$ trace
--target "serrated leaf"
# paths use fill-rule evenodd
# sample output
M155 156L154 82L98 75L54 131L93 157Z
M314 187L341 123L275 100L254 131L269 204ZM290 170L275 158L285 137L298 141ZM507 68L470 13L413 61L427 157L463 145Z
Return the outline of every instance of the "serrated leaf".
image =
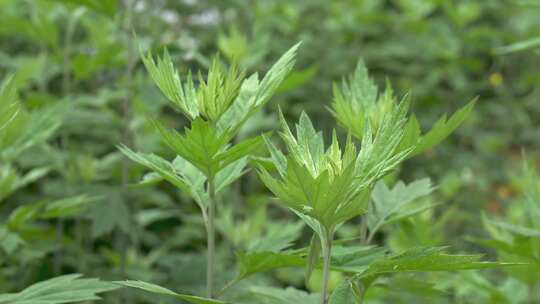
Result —
M301 42L295 45L282 55L278 61L273 65L265 76L261 81L255 98L256 102L255 101L256 106L261 106L265 104L270 98L274 93L281 83L289 73L292 69L295 63L295 59L296 55L298 49L301 44Z
M376 233L383 226L390 223L396 219L400 219L425 210L432 206L429 202L419 206L411 205L419 198L429 195L433 190L431 182L428 178L415 181L407 185L400 181L390 190L383 181L379 181L375 186L372 196L372 200L369 206L368 218L368 227L370 230L370 236Z
M301 86L312 79L316 74L320 66L313 64L308 67L302 70L292 71L283 81L280 85L277 90L278 93L290 91L296 88Z
M333 250L331 259L332 269L338 271L352 273L357 273L365 271L371 263L385 257L386 250L384 247L368 246L343 246L339 245L337 246L333 246Z
M239 159L228 165L222 169L218 172L215 179L216 187L216 192L219 192L226 188L229 185L239 178L245 173L245 169L247 164L247 157L242 157L244 158Z
M395 276L382 280L378 280L376 285L377 289L382 289L381 291L383 296L382 300L388 303L407 303L411 301L415 303L445 303L450 293L439 286L440 281L434 284L426 281L426 279L421 277L417 278L410 275L402 275L400 276ZM462 274L470 273L471 272L466 272Z
M296 126L296 138L291 131L281 114L282 137L287 146L289 152L286 157L267 141L273 161L280 174L280 179L274 178L264 166L259 166L259 175L264 184L288 207L296 212L314 219L329 231L350 219L366 212L370 193L374 182L390 172L398 164L405 159L410 150L398 152L396 150L402 135L401 129L408 104L404 103L385 116L374 138L370 128L366 129L360 153L356 154L356 150L349 137L343 154L334 135L332 145L325 151L322 134L316 131L306 114L302 114L299 122Z
M217 122L216 127L220 133L224 133L228 132L232 133L236 133L237 131L258 108L256 102L255 97L259 88L259 80L257 74L253 74L243 82L237 97L233 103Z
M263 252L267 251L276 253L286 249L291 246L296 239L300 236L301 231L304 226L302 222L293 223L273 224L268 226L266 233L251 242L248 247L248 252Z
M413 152L408 156L412 157L421 153L433 147L441 142L460 126L463 122L470 114L475 106L476 100L473 100L466 105L462 108L457 111L447 120L445 115L438 120L427 133L421 136Z
M202 210L206 209L207 195L204 188L204 185L206 178L203 173L189 162L178 155L172 163L156 155L139 153L134 152L126 146L121 145L117 147L122 153L132 160L152 170L186 194L193 198Z
M354 283L347 279L341 281L332 293L329 299L329 304L354 304L361 303L362 299L360 295L356 293L356 291L353 285Z
M66 275L40 282L28 287L19 293L0 295L0 303L5 304L52 304L71 303L96 300L100 299L97 294L118 289L117 285L108 282L104 282L97 279L87 279L83 278L78 274Z
M227 302L190 295L184 294L180 294L168 289L155 284L145 282L141 281L118 281L114 283L124 286L139 289L148 292L162 295L171 296L189 303L196 304L227 304Z
M258 300L257 299L257 304L289 304L293 303L310 304L317 304L318 302L319 296L315 294L308 294L307 292L299 290L289 287L285 289L281 289L272 287L251 287L250 290L255 296Z
M398 104L389 83L383 93L379 95L377 86L369 77L365 65L360 61L351 77L342 81L341 86L334 85L334 97L330 111L341 126L361 141L370 134L364 132L368 128L378 129L383 124L384 116L400 107L401 102L408 102L407 96ZM426 134L422 135L418 122L413 114L409 120L404 115L400 118L407 121L403 129L398 131L403 132L397 151L413 150L406 156L409 158L419 154L435 146L451 134L470 114L474 106L474 100L458 111L457 111L447 120L444 114Z
M260 135L252 138L247 139L235 145L223 152L219 153L216 157L216 161L219 162L219 167L223 168L242 158L246 157L250 155L255 151L259 149L263 146L263 139Z
M154 121L156 127L164 142L180 156L188 161L200 170L208 177L214 176L222 168L217 158L218 153L223 151L230 138L222 134L218 134L216 130L207 122L201 118L197 118L192 123L190 129L186 128L183 135L173 130L168 130L158 122Z
M264 135L262 136L265 142L267 148L270 154L272 164L273 164L282 178L284 177L286 171L287 165L287 160L284 154L279 150L275 147L275 146L267 136Z
M176 173L172 164L166 160L156 155L152 154L148 154L138 153L133 151L126 146L120 144L117 148L125 155L132 160L154 171L162 177L186 193L190 195L191 191L185 180L181 176Z
M222 66L218 57L214 57L211 65L207 73L206 81L203 77L199 70L198 78L199 86L197 90L197 101L200 114L208 120L213 122L218 121L221 116L230 106L233 101L237 96L245 75L244 71L239 71L235 64L232 65L227 73L224 72Z
M268 251L262 252L246 252L238 254L238 272L235 281L238 281L256 273L265 272L280 268L293 267L301 267L307 265L307 260L308 248L304 248L298 250L290 251L272 252ZM335 246L332 255L331 269L338 272L355 273L361 273L367 270L371 263L379 259L384 258L385 249L381 247L369 246L353 246L349 247L341 246ZM322 259L318 257L313 262L313 268L321 269L323 265Z
M235 278L236 282L256 273L264 272L278 268L291 267L301 267L305 264L305 260L300 256L292 254L271 252L269 251L265 252L258 252L238 253L238 272Z
M141 53L141 58L145 66L151 77L162 92L174 106L191 120L195 119L199 114L199 110L197 104L197 94L190 74L186 82L182 83L179 75L173 64L170 55L166 49L163 56L155 61L151 53L145 55Z
M238 96L229 109L225 112L217 123L218 129L222 132L227 132L235 134L238 130L254 112L258 110L268 102L279 86L292 69L295 63L295 59L300 43L298 43L281 56L279 60L272 66L263 79L259 82L257 74L251 75L242 85Z
M175 172L180 175L189 187L191 192L187 193L198 203L201 209L206 206L208 199L208 194L205 188L205 183L207 179L205 175L196 167L188 161L179 156L174 159L172 164Z
M380 275L401 272L416 272L451 271L477 269L485 269L517 265L513 263L487 262L481 261L482 255L452 255L444 253L444 247L422 247L410 249L400 254L394 254L373 262L366 270L358 275L359 278L375 277Z
M331 112L340 125L349 132L361 139L368 123L373 127L377 128L380 122L381 115L384 113L385 107L378 107L383 104L382 100L379 96L378 89L374 81L369 77L367 69L363 61L361 59L357 64L355 70L351 76L343 79L340 85L334 84L333 89L334 97L331 106Z

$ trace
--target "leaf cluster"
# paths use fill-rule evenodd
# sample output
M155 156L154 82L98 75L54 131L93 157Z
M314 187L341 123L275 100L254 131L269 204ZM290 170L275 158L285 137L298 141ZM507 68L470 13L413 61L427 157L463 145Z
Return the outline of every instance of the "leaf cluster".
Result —
M403 161L411 150L398 151L398 145L403 135L403 126L407 103L403 104L384 115L383 122L374 133L370 127L365 128L360 152L349 136L342 153L335 131L332 138L332 144L325 150L322 132L316 132L307 114L302 114L296 128L296 138L292 133L282 117L282 130L281 135L288 149L288 156L279 151L267 138L266 143L271 155L271 159L279 174L278 178L272 176L269 171L262 166L259 167L259 175L266 186L289 208L297 213L313 219L328 231L332 231L347 220L366 212L371 192L376 181L382 178Z
M183 134L167 128L157 121L152 121L163 141L176 153L177 157L172 163L154 154L137 153L124 146L120 146L120 150L131 159L151 169L163 178L194 198L204 212L205 206L205 183L209 181L217 183L216 190L219 190L241 176L247 163L247 157L261 146L263 140L257 136L231 146L230 142L243 124L252 114L266 104L284 78L292 68L296 52L299 45L295 45L276 62L260 82L257 73L244 80L242 75L234 66L226 76L216 58L213 62L206 81L199 75L200 85L196 89L190 75L184 83L182 82L167 52L155 62L150 54L143 56L143 60L151 76L157 85L172 104L191 120L191 125L185 128Z
M380 93L373 79L369 77L367 69L363 61L359 61L353 74L347 78L343 79L340 85L334 84L334 96L331 106L330 111L340 126L357 138L362 139L367 124L374 128L381 124L384 114L394 108L398 107L398 102L389 83L387 83L385 91ZM432 148L441 142L453 132L470 115L476 101L473 100L457 111L449 119L445 114L436 121L428 132L422 133L419 122L413 113L403 126L405 130L399 145L401 150L414 147L408 157L412 157ZM407 94L401 102L410 99Z

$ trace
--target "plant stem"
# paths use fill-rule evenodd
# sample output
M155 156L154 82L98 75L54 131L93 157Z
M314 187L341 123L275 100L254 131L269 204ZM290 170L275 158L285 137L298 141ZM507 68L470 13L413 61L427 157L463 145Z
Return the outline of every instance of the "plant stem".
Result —
M77 15L73 15L68 19L67 28L64 37L64 46L62 54L63 55L62 68L62 93L64 98L67 98L70 93L71 95L71 79L70 75L71 65L71 57L73 37L78 19ZM61 250L57 250L54 255L54 264L53 268L56 275L60 275L63 261L63 258ZM56 238L59 244L63 241L65 233L64 232L64 223L63 219L59 219L56 224ZM68 145L68 135L65 131L61 133L60 144L60 149L65 150ZM65 158L63 161L63 167L68 167ZM79 220L75 223L79 228Z
M361 243L362 245L366 245L368 243L367 240L367 215L365 215L361 217L361 222L360 237Z
M121 115L123 123L122 138L123 143L127 145L132 145L130 123L131 125L131 113L130 108L134 90L133 85L133 72L136 64L135 49L133 38L133 9L137 0L129 0L125 2L125 13L123 17L123 28L125 35L125 47L127 51L126 56L125 82L124 86L127 91L123 99L121 109ZM130 243L129 235L120 230L116 232L115 245L115 249L120 252L120 263L119 267L120 275L124 279L127 275L127 266L128 247ZM126 201L129 201L129 192L128 188L129 178L130 163L124 158L121 165L121 176L122 194ZM119 293L118 303L122 304L131 302L129 295L125 292ZM136 213L136 201L131 205L130 212L130 221L134 222L133 218ZM137 244L131 244L136 248Z
M374 236L378 229L378 226L375 227L371 230L370 231L366 240L365 245L369 245L371 243Z
M326 236L323 240L323 262L324 260L323 269L323 277L321 297L321 304L328 304L328 285L330 277L331 255L332 246L333 238L333 231L328 231Z
M215 284L215 221L216 197L214 181L214 177L210 177L208 180L208 184L209 200L208 205L207 240L207 293L209 298L214 298Z
M132 145L131 128L130 130L131 118L131 113L130 108L134 90L133 85L133 73L137 60L135 56L135 47L133 39L133 8L136 3L136 0L128 0L125 4L124 24L123 24L125 35L125 47L127 51L126 58L127 64L124 72L126 93L122 101L121 114L123 124L122 137L122 142L127 145ZM125 158L124 158L121 165L121 182L124 196L126 197L126 201L129 201L128 192L130 162ZM125 260L128 240L122 240L122 238L128 238L128 236L121 233L119 238L120 248L122 252L120 264L121 275L125 277L126 260ZM131 210L131 216L135 213Z

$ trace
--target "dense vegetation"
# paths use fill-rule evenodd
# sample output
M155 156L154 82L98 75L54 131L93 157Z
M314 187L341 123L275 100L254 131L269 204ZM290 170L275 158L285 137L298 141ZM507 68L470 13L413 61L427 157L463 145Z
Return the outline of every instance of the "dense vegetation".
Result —
M101 301L109 303L539 303L540 299L540 183L538 154L540 115L540 3L536 1L439 1L435 0L349 1L303 0L299 1L37 0L0 0L0 303L48 304Z

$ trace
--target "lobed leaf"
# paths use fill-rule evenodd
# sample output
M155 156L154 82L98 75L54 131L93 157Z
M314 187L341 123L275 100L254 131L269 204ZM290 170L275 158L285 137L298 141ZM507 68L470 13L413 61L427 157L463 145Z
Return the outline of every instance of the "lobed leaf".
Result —
M212 299L206 298L190 295L184 294L180 294L168 289L158 285L141 281L134 281L129 280L125 281L118 281L114 283L124 286L138 289L146 291L151 293L169 296L194 304L226 304L228 303L223 301Z
M122 153L132 160L154 171L162 177L185 193L191 196L198 204L202 211L206 209L206 201L204 188L205 176L196 168L190 165L191 164L178 156L173 163L171 163L157 155L138 153L123 145L118 146L118 148Z
M266 74L263 79L259 82L257 74L251 75L241 86L238 96L231 106L220 118L217 122L217 126L220 131L235 134L253 113L263 107L271 98L285 78L293 68L297 51L301 43L297 43L281 56L279 60L274 64Z
M317 304L319 300L319 296L315 294L310 294L304 291L289 287L285 289L281 289L272 287L261 287L258 286L250 288L250 292L257 298L257 304L288 304L292 303L313 304Z
M400 181L390 190L383 181L379 181L375 186L370 204L367 218L371 236L382 227L394 221L423 211L433 206L428 202L418 206L413 204L420 198L429 195L433 190L431 182L428 178L415 181L407 185Z
M412 157L432 148L441 142L446 138L459 127L470 114L475 106L476 100L473 100L466 105L462 108L458 110L447 120L444 114L432 127L427 133L420 137L416 146L412 152L409 157ZM414 133L419 133L415 129Z
M354 286L354 282L348 279L344 279L346 280L342 280L332 293L329 299L329 304L351 304L362 303L362 299L361 295L357 292L357 287Z
M89 279L81 278L81 274L74 274L70 275L66 275L50 279L30 286L18 293L0 295L0 304L53 304L70 303L97 300L101 299L97 294L118 289L117 285L108 282L104 282L97 279Z
M170 56L166 49L162 57L157 59L157 63L154 59L151 53L145 55L141 53L141 58L145 66L151 77L162 92L174 106L191 120L195 119L199 114L199 110L197 104L197 96L191 75L187 76L187 81L183 84L177 70L175 69Z
M384 123L384 118L387 114L397 110L401 107L394 96L390 84L388 84L383 94L379 94L377 86L369 76L364 63L360 60L353 75L342 81L341 86L334 85L334 97L330 111L340 125L358 139L363 140L365 136L370 136L370 132L366 132L366 129L379 129ZM402 126L403 130L395 129L402 133L397 151L405 151L412 149L406 157L410 158L434 147L451 134L471 113L475 103L475 99L457 111L447 120L445 115L439 119L429 131L423 136L419 124L414 115L409 118L405 117L407 108L401 117L406 123Z
M386 274L402 272L416 272L451 271L477 269L485 269L517 265L513 263L485 262L480 260L483 255L452 255L444 253L444 247L421 247L411 249L399 254L390 255L384 258L371 263L367 269L363 272L358 274L359 278L371 278Z

